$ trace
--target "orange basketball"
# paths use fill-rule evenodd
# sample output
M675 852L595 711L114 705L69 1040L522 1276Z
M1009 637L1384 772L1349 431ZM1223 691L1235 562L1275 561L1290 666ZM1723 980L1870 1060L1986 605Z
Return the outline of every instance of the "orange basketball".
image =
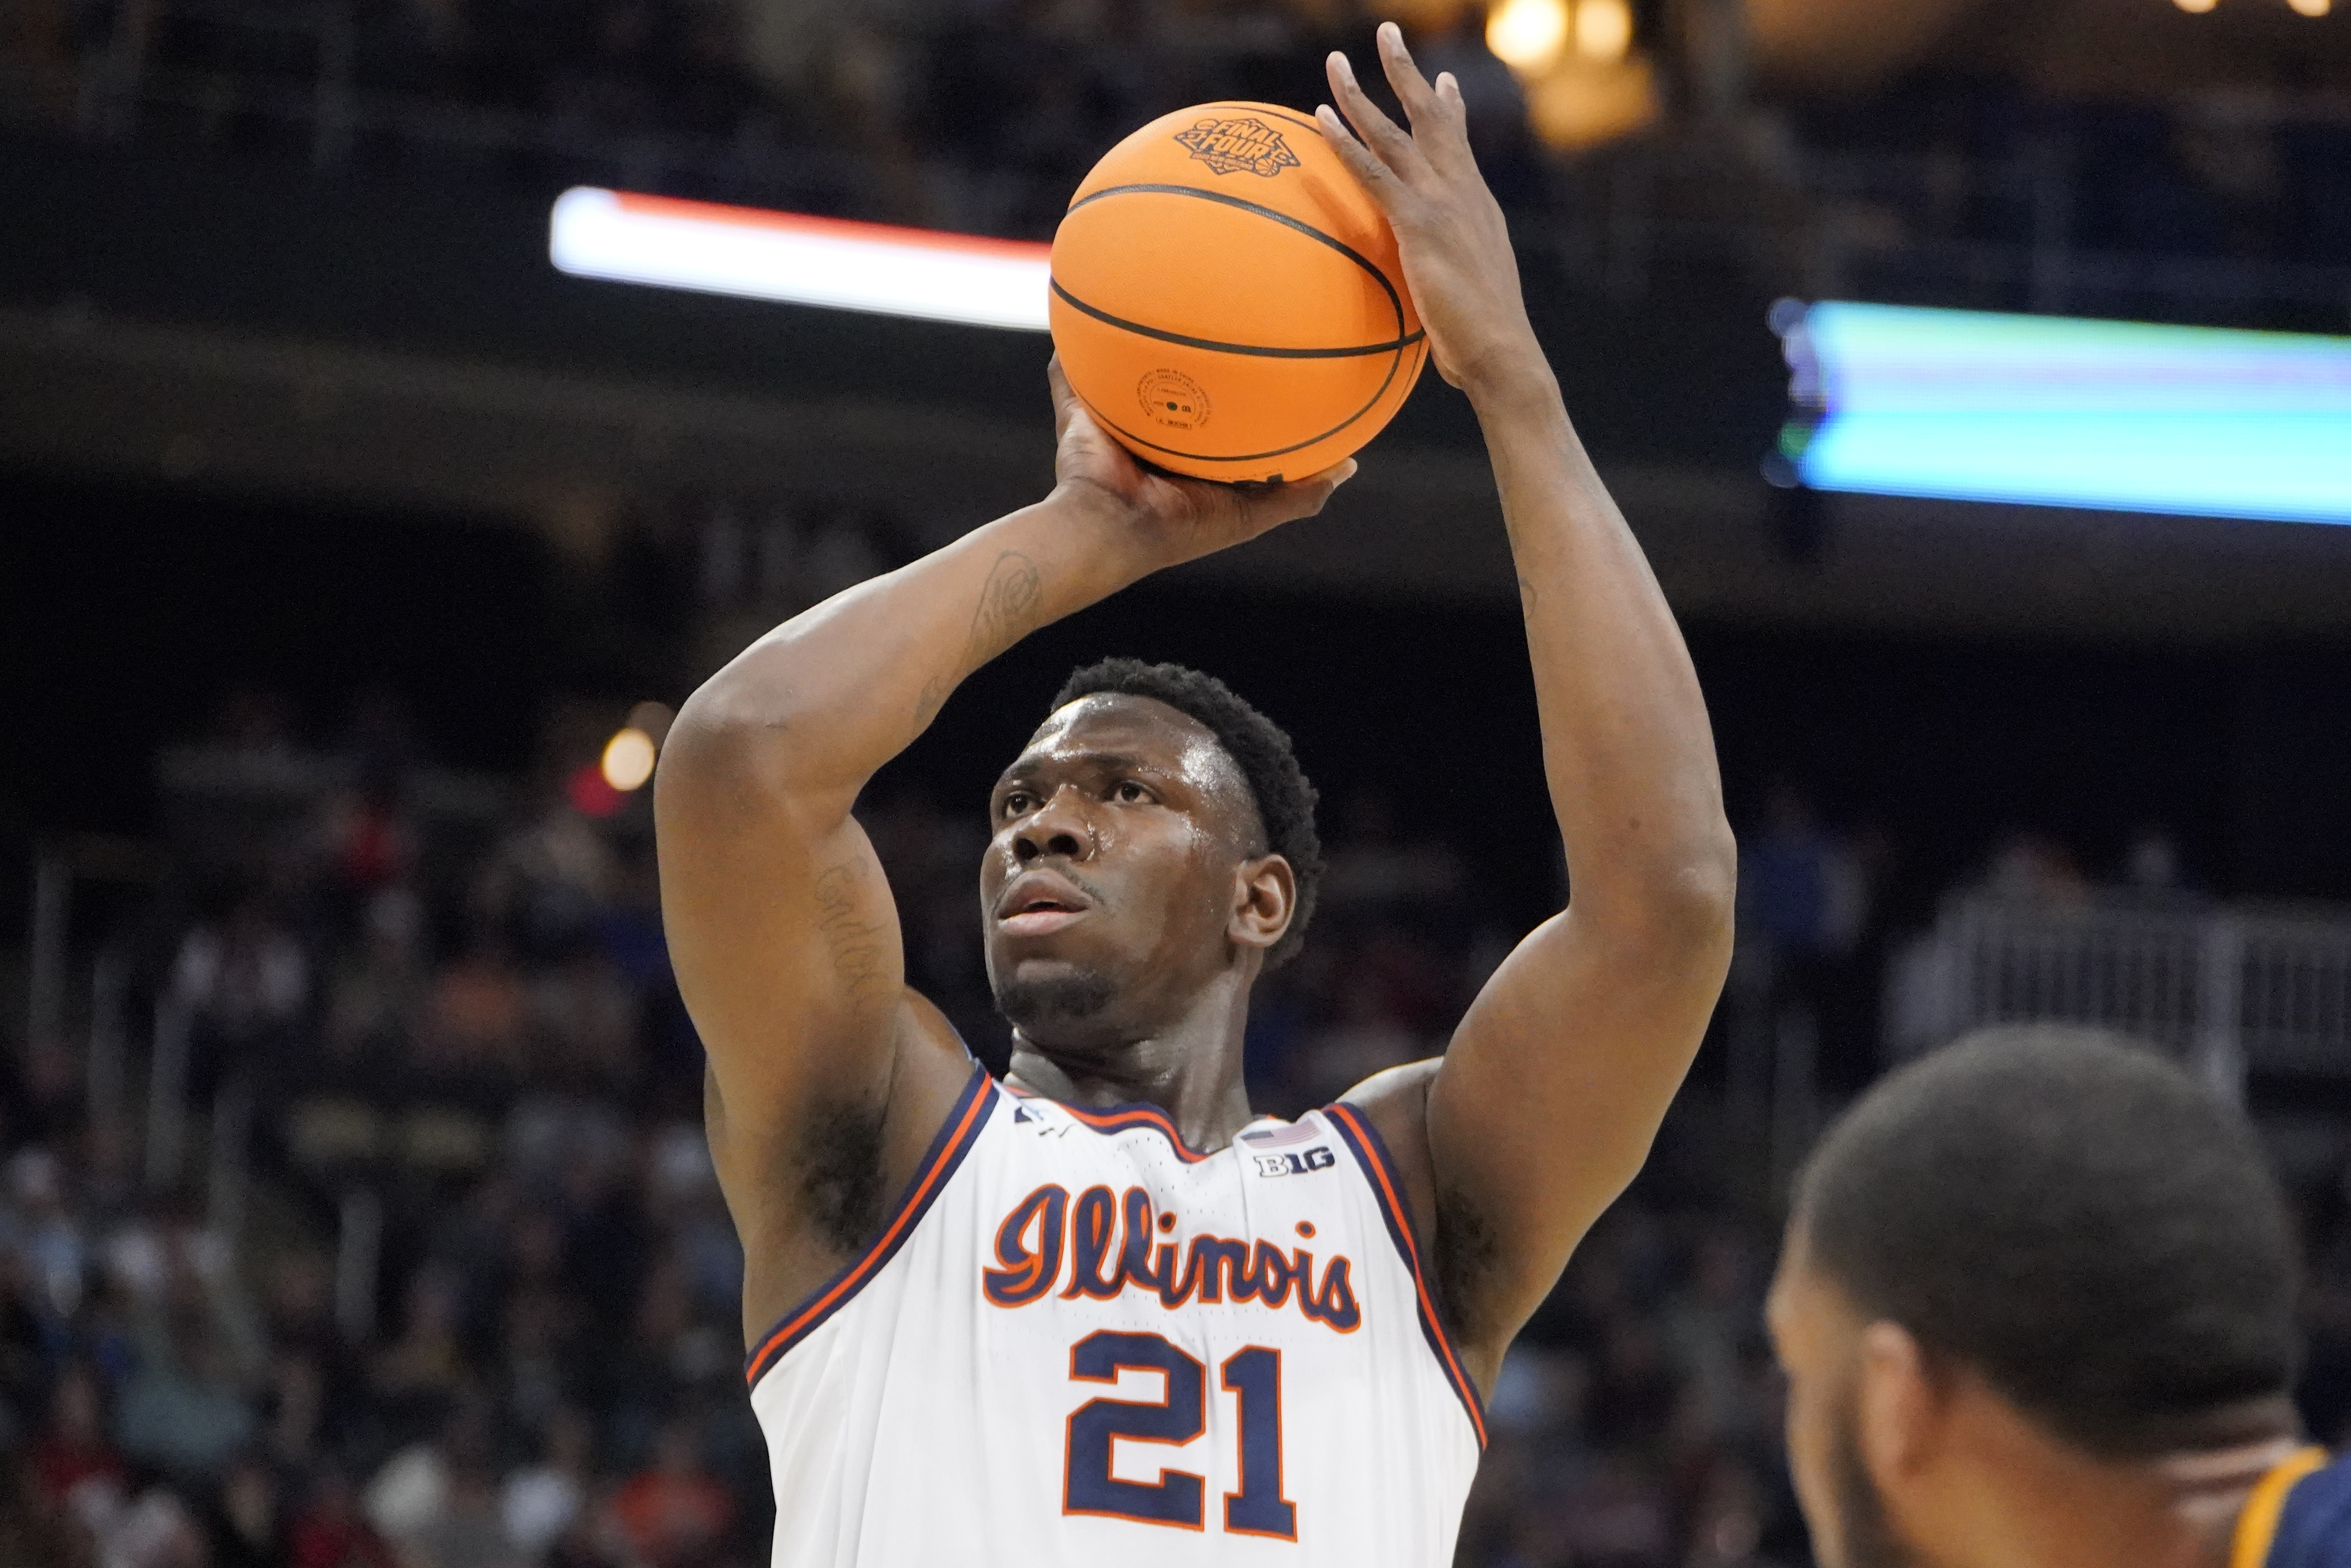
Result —
M1404 282L1393 233L1366 192L1329 148L1313 119L1287 109L1250 102L1217 102L1176 112L1146 125L1113 148L1078 187L1051 246L1050 329L1067 377L1097 421L1137 455L1174 472L1227 481L1300 478L1335 465L1378 434L1409 393L1426 360L1426 341Z

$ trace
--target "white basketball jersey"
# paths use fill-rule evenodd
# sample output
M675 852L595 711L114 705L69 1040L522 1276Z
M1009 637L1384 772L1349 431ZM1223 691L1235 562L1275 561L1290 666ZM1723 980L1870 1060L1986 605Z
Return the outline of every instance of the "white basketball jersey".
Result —
M1343 1104L1287 1123L1261 1118L1216 1155L1193 1154L1155 1106L1080 1109L1004 1089L977 1071L876 1242L759 1343L748 1361L751 1400L768 1443L776 1501L775 1568L1161 1568L1212 1563L1327 1568L1444 1568L1484 1441L1483 1410L1433 1306L1395 1171L1367 1120Z

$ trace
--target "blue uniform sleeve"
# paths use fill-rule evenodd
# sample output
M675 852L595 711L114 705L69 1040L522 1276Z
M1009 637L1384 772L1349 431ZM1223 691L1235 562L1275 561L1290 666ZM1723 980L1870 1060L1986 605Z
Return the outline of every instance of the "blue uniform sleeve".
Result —
M2266 1558L2265 1568L2351 1568L2351 1458L2343 1458L2305 1477L2290 1490Z

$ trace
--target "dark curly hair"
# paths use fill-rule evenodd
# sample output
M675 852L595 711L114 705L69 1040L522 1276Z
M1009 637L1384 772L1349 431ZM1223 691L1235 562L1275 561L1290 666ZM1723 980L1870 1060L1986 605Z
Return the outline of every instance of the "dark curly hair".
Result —
M1245 779L1270 851L1287 859L1296 878L1295 909L1290 924L1267 954L1266 967L1276 967L1295 954L1314 913L1318 883L1325 865L1313 814L1319 795L1298 764L1289 735L1214 676L1172 663L1147 664L1134 658L1112 657L1072 672L1052 701L1054 710L1084 697L1104 693L1153 698L1192 717L1211 731Z
M1797 1182L1794 1221L1814 1265L1867 1316L1902 1323L1929 1350L1970 1364L2004 1396L2064 1439L2093 1454L2130 1458L2210 1442L2216 1412L2293 1387L2299 1362L2297 1249L2290 1211L2251 1123L2185 1072L2119 1037L2057 1025L1984 1030L1885 1077L1823 1138Z

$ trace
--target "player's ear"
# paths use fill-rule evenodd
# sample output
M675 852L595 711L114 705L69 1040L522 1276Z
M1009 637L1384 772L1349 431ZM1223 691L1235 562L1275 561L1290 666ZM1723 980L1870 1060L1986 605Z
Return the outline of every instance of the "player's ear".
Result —
M1277 853L1246 859L1236 869L1232 906L1228 934L1238 946L1269 950L1287 930L1296 911L1296 873L1286 858Z
M1936 1371L1916 1337L1899 1324L1880 1321L1868 1323L1862 1330L1856 1350L1856 1419L1862 1460L1883 1491L1925 1469L1937 1448L1948 1401Z

